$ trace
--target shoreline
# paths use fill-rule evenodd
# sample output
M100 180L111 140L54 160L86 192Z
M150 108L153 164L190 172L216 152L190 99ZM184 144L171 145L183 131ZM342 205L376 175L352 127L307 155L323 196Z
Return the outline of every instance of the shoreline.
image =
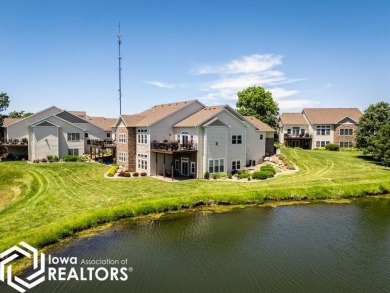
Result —
M107 222L97 223L94 225L77 231L71 234L61 238L59 238L55 241L39 247L41 253L50 253L72 243L74 241L85 238L94 236L124 222L130 222L131 225L136 225L143 222L152 222L162 220L173 219L179 215L185 215L191 213L201 212L216 213L225 213L240 209L253 208L275 208L279 207L300 205L321 204L348 204L360 199L377 200L390 198L390 193L385 194L367 195L363 197L337 198L319 199L313 199L295 200L291 199L283 200L267 200L262 203L229 204L223 203L214 203L201 205L173 210L168 210L159 212L155 212L133 216L117 218ZM14 264L14 273L17 275L21 274L26 269L29 267L29 259L22 259Z

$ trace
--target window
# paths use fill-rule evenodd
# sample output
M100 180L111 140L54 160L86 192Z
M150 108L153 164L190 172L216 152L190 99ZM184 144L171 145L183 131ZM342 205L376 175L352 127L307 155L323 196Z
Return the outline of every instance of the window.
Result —
M301 134L302 136L305 135L305 129L301 129Z
M353 147L353 143L351 142L340 142L339 144L340 148L351 148Z
M241 164L240 160L236 160L238 161L232 161L232 171L236 170L240 170L241 168Z
M340 135L343 136L352 136L353 134L353 129L340 129Z
M291 134L291 129L287 129L287 134Z
M106 136L108 138L110 138L111 137L111 133L107 133Z
M119 152L118 157L119 162L126 162L126 153L124 152Z
M195 174L196 169L195 166L195 162L191 162L190 165L190 172L191 174Z
M138 129L137 131L138 135L137 133L137 138L138 144L145 144L149 143L147 141L147 129Z
M125 143L126 141L126 134L119 134L119 140L118 138L119 143Z
M70 141L80 141L80 133L68 133L67 136L67 140Z
M317 125L316 132L317 135L330 135L330 125Z
M300 128L301 127L294 127L293 126L292 131L293 136L299 136Z
M68 149L68 155L72 155L77 156L79 155L79 149L75 148L72 148Z
M232 135L232 144L242 144L242 136L240 135Z
M263 140L264 137L263 134L260 134L260 140Z
M330 143L330 141L316 141L316 147L325 147L325 145Z
M148 168L148 156L145 154L138 154L138 169L145 170L149 169Z
M224 159L210 159L209 162L209 173L215 173L224 172Z
M87 138L88 138L88 133L86 131L84 137Z
M175 160L175 170L179 170L179 160Z

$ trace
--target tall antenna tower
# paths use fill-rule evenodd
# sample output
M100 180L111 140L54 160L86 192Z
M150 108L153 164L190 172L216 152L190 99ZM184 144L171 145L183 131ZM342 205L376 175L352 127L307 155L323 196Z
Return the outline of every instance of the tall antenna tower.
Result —
M121 97L122 99L121 82L121 70L122 72L121 61L122 57L121 56L121 45L122 41L121 38L122 38L120 30L120 23L119 21L118 28L118 36L117 34L118 40L118 46L119 50L118 59L119 65L118 69L119 75L119 87L118 91L119 95L119 99L120 115L122 114Z

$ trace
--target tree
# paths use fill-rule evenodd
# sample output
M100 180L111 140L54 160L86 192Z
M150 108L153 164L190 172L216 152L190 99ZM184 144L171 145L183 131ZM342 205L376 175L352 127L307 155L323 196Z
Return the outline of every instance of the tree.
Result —
M14 112L10 112L8 115L9 118L23 118L28 117L34 114L30 112L20 111L21 112L16 111L12 111Z
M8 95L5 93L1 92L0 95L0 112L1 112L7 109L10 103ZM2 125L3 119L4 116L0 114L0 126Z
M382 162L385 166L390 166L390 123L383 125L380 129L372 139L372 154L374 158L378 161Z
M263 122L269 125L274 128L278 127L277 126L277 117L279 113L279 109L278 104L273 100L272 93L259 86L252 86L254 87L249 87L239 92L238 93L238 100L236 104L237 109L240 114L246 116L254 116Z
M385 125L390 123L390 104L382 101L376 104L370 105L364 112L359 122L359 129L357 133L357 147L363 150L364 154L368 154L369 155L376 151L372 141L376 133L380 131L381 127Z

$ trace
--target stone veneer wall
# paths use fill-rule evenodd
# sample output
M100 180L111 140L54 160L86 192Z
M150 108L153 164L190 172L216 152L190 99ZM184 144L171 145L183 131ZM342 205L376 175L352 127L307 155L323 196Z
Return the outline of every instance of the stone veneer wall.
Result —
M129 171L131 172L135 172L136 170L136 131L135 127L125 128L127 127L118 127L116 131L117 147L117 164L124 167ZM119 153L122 152L126 153L126 162L120 162L119 159ZM119 135L121 134L125 134L126 136L126 142L124 143L120 143L119 140Z
M356 134L358 127L356 124L337 124L339 125L335 125L334 134L334 142L335 144L339 144L339 142L352 142L355 147L356 143ZM340 129L353 129L353 135L340 135Z

